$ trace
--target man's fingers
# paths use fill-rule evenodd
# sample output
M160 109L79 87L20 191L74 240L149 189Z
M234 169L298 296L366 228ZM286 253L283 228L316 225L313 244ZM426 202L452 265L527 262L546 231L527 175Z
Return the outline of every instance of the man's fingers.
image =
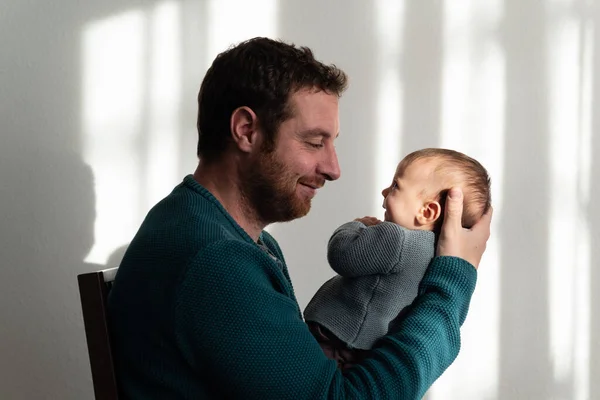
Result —
M365 225L369 226L377 223L377 218L369 216L363 216L365 217L357 218L353 221L357 221L362 223Z
M455 187L449 190L446 202L446 210L444 218L448 223L448 225L456 225L461 226L462 213L463 209L463 196L462 189Z
M486 248L487 241L490 235L490 226L492 215L491 207L480 220L470 229L463 229L461 224L464 196L460 188L453 188L449 190L446 200L445 210L446 214L443 221L442 230L437 248L437 254L441 256L452 256L462 258L473 265L477 269Z

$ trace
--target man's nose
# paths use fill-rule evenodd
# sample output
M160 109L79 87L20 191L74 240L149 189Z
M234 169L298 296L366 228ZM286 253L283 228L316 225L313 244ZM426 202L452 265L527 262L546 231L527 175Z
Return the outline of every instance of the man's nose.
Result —
M325 176L326 179L332 181L339 179L341 175L341 172L338 160L337 154L333 146L329 152L326 155L324 160L320 164L320 173Z

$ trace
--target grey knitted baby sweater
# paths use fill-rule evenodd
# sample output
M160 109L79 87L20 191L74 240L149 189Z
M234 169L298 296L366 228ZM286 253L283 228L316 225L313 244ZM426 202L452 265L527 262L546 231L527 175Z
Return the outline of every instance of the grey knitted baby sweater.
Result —
M305 320L319 323L352 348L371 349L376 341L387 334L393 321L406 306L410 305L417 295L419 284L429 264L434 256L435 238L433 231L409 230L391 222L385 222L369 227L358 221L353 221L340 226L333 234L328 243L328 261L334 271L338 274L321 286L304 311Z

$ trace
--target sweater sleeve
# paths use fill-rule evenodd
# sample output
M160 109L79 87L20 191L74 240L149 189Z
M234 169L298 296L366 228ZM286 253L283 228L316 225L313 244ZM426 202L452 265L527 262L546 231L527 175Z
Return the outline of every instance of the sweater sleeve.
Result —
M434 232L419 230L409 230L391 222L384 222L371 226L367 226L357 221L351 221L340 226L333 234L328 243L328 261L333 270L338 274L344 277L354 277L377 274L389 274L396 273L405 266L418 265L427 265L433 257L434 241Z
M448 258L435 258L422 285L422 294L397 333L381 341L372 358L342 374L336 367L335 361L327 359L298 313L298 306L283 289L283 274L266 262L265 255L234 242L220 242L211 245L193 260L178 289L176 308L176 330L179 343L189 364L205 371L202 375L218 398L268 399L418 399L456 357L459 349L459 328L466 314L476 277L474 268L463 260Z

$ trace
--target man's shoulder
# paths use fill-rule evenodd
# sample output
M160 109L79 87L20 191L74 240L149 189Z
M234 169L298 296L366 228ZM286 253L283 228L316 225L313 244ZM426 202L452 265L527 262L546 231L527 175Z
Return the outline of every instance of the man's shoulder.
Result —
M179 185L166 197L154 206L149 212L140 230L150 234L163 232L174 240L188 242L188 244L205 245L216 241L241 238L240 229L215 198L206 191L198 191L191 188L183 182Z
M124 271L129 271L134 275L149 274L148 280L157 276L180 275L196 259L203 254L213 253L213 261L220 261L219 248L224 243L239 242L237 248L244 248L243 244L248 241L235 223L222 207L214 200L200 192L188 189L184 184L180 184L166 197L158 203L149 211L139 229L130 243L120 266L123 271L121 279L123 281Z

